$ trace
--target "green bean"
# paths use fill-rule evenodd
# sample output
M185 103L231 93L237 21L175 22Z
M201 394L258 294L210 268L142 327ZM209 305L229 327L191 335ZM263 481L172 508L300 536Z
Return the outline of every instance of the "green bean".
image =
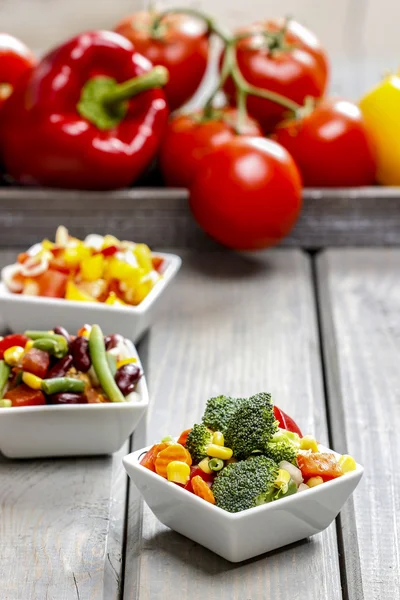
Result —
M104 337L99 325L93 325L89 337L89 350L93 368L103 390L111 402L124 402L125 398L119 389L115 381L107 360L105 346Z
M85 385L83 381L74 378L61 377L57 378L43 380L41 387L43 392L48 395L68 392L73 393L80 393L84 392Z
M212 458L208 463L209 468L213 471L216 472L220 471L224 466L224 462L222 459L218 458Z
M59 334L56 334L52 332L44 331L37 331L29 330L25 332L26 336L33 340L39 340L46 339L53 340L57 343L58 347L58 352L59 356L55 355L60 358L66 354L68 350L68 343L65 337Z
M64 357L68 349L67 345L64 350L64 345L60 345L58 341L54 339L50 338L41 338L33 341L33 348L36 348L46 352L54 356L59 359Z
M4 360L0 360L0 396L2 396L10 374L11 369L9 365L8 366Z
M106 354L107 361L111 371L112 375L115 376L115 374L117 371L117 358L114 354L109 351L107 351Z
M0 408L8 408L12 407L12 401L8 399L0 399Z

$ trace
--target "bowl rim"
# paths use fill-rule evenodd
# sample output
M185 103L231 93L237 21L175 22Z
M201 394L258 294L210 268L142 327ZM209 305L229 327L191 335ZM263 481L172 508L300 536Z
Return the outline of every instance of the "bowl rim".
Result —
M140 400L135 401L121 402L93 403L61 405L47 405L20 407L12 407L0 408L0 419L8 415L12 414L43 413L47 413L63 411L72 411L76 412L80 411L101 410L128 410L134 408L146 408L149 404L149 396L146 377L143 371L143 367L139 356L136 347L131 340L124 338L132 357L136 358L138 367L142 370L143 374L138 383L138 388L140 385L140 393L138 393Z
M145 313L160 295L179 270L182 263L181 257L175 254L160 252L153 252L154 256L163 258L167 263L161 274L163 276L154 286L141 303L135 306L107 305L103 302L84 302L62 298L50 298L42 296L31 296L19 294L9 291L2 279L0 282L0 303L4 300L12 300L13 302L33 304L40 304L48 306L63 306L65 310L69 307L74 308L78 307L82 310L106 311L112 313L120 313L128 315L139 315ZM5 265L2 270L15 264Z
M218 511L214 514L232 521L242 519L252 514L256 515L268 511L278 510L281 508L290 506L296 498L297 494L282 498L277 501L254 507L235 513L231 513L206 501L192 493L189 493L180 486L168 481L159 475L143 466L138 462L141 455L149 450L154 444L145 447L130 453L123 457L123 463L125 468L130 476L127 465L135 470L140 471L142 475L147 476L156 481L161 485L166 485L173 486L178 494L182 494L181 501L194 502L197 507L202 506L204 510ZM312 495L320 494L322 488L327 491L327 486L332 490L342 484L343 480L361 479L364 471L363 466L356 462L356 470L346 473L342 476L326 482L321 486L316 486L307 490L307 497L311 499ZM322 450L340 456L340 454L331 449L326 446L319 444Z

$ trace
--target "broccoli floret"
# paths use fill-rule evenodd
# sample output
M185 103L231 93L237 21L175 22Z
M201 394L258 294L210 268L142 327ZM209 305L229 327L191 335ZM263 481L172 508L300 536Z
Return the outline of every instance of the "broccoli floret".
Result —
M193 462L197 463L207 456L206 449L208 445L212 443L213 432L208 429L205 425L201 424L195 424L189 433L187 438L186 445L187 450L190 452Z
M233 457L240 459L245 459L255 452L264 452L273 435L278 431L278 424L275 418L270 394L264 393L260 393L242 401L230 420L225 435L225 445L233 450Z
M202 418L203 424L214 431L221 431L224 435L230 420L242 401L242 399L222 395L211 398L207 401L205 411Z
M287 442L283 441L275 442L273 441L268 443L264 451L267 456L279 464L282 461L287 461L297 466L296 460L297 456L297 450L295 446Z
M279 469L277 464L272 460L264 456L254 456L246 460L235 463L228 464L215 478L212 488L217 506L229 512L237 512L251 508L255 506L259 503L259 498L267 493L273 485L277 477Z

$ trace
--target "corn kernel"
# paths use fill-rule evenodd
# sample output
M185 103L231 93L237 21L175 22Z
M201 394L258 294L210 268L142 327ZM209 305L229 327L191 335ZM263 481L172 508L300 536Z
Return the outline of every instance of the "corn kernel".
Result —
M190 475L190 468L188 464L180 461L171 461L167 466L167 477L168 481L170 481L181 484L185 485L189 481Z
M221 431L220 433L218 431L213 434L213 444L215 444L219 446L224 446L224 436Z
M344 473L350 472L356 470L356 462L353 457L352 457L348 455L342 455L338 461L339 465L341 466Z
M117 369L127 364L136 363L137 361L137 359L133 357L132 358L128 358L117 361Z
M42 382L43 380L39 377L31 373L25 372L23 372L22 379L22 380L26 385L32 389L39 390L41 389Z
M13 346L4 351L4 359L6 363L12 366L17 366L22 357L24 353L24 349L20 346Z
M77 335L78 337L82 337L89 338L91 330L91 326L85 325L78 330Z
M300 441L300 449L305 450L311 450L311 452L319 452L318 445L314 437L310 435L305 435L307 436L302 437Z
M26 343L24 349L24 351L25 353L29 351L33 346L34 342L34 340L29 339Z
M12 407L12 401L8 399L0 399L0 408L8 408Z
M207 474L211 474L212 472L212 471L209 466L209 460L208 458L204 458L198 465L201 470L205 473Z
M223 460L228 460L232 457L233 453L232 449L223 446L219 446L215 444L209 444L206 450L207 451L207 455L213 457L217 458L221 458Z
M314 476L316 477L311 477L311 478L307 480L306 485L310 488L315 487L319 485L324 483L323 479L319 476Z

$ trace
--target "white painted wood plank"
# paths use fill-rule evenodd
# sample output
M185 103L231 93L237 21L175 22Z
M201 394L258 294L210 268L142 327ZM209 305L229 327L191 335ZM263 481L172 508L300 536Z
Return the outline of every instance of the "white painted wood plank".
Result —
M387 249L343 250L324 251L318 262L319 284L331 422L334 442L338 451L351 453L365 468L364 478L354 495L354 502L348 503L342 514L344 562L346 566L348 595L349 600L400 599L400 497L397 477L400 461L399 431L400 427L400 321L399 317L400 295L400 251Z
M147 372L152 401L148 417L147 444L156 441L168 434L178 434L198 419L207 398L220 393L247 395L263 390L271 391L277 404L294 416L305 432L317 432L320 439L327 442L327 435L316 322L309 259L299 251L280 250L256 255L243 255L212 253L183 253L183 268L171 289L162 317L150 333ZM237 600L269 598L297 598L338 600L342 597L339 573L335 526L309 540L239 565L233 565L161 525L145 507L142 521L140 504L135 493L131 498L129 514L124 596L128 600L172 600L178 598L206 598L210 600Z

